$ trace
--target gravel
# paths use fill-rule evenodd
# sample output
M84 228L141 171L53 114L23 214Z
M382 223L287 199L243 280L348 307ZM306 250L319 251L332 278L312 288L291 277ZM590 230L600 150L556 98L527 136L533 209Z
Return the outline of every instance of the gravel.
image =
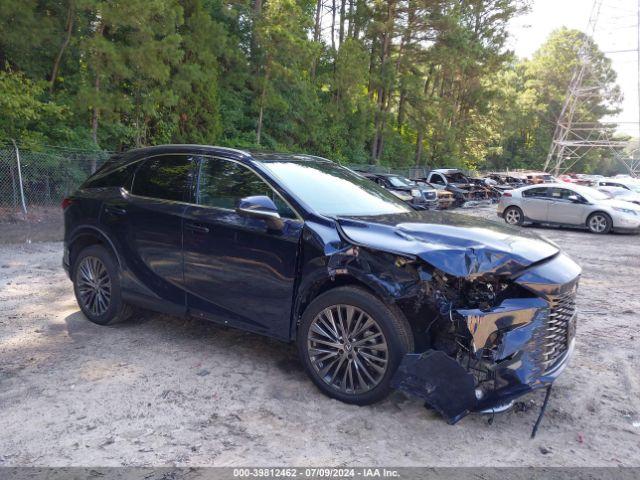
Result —
M543 399L543 391L526 396L510 412L496 416L491 425L485 416L472 415L451 427L419 401L397 392L376 405L365 407L346 405L321 395L304 374L293 346L195 319L182 319L151 313L140 314L130 322L105 328L89 323L77 309L70 282L61 268L62 245L58 242L0 245L0 442L0 466L205 466L256 465L531 466L640 466L640 354L638 350L640 260L638 236L616 235L595 236L583 231L529 228L555 241L584 268L578 302L580 313L576 350L570 366L556 383L547 412L535 441L528 439ZM461 212L495 219L494 207L478 207Z

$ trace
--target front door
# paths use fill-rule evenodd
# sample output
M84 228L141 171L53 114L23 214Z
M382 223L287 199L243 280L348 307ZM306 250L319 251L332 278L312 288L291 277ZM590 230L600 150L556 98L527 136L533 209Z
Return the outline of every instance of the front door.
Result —
M551 204L549 208L548 221L550 222L568 225L582 225L586 220L585 216L586 208L586 200L572 190L564 188L550 188L550 192ZM569 196L576 196L581 203L569 200Z
M198 183L194 193L193 204L184 212L184 258L188 308L193 314L279 338L288 338L295 279L298 248L303 222L286 202L255 172L241 163L221 158L204 156L198 159ZM265 221L240 215L234 209L241 198L255 195L268 195L275 201L285 225L281 230L271 230Z

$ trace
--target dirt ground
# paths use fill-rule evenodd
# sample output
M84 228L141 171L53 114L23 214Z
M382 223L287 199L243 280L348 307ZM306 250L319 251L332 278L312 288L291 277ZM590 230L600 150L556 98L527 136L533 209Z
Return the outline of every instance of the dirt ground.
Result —
M185 320L149 313L117 327L100 327L85 320L74 300L71 285L61 267L62 245L58 242L0 245L0 452L0 466L107 466L130 465L199 466L259 465L528 466L640 466L640 297L637 290L640 283L640 236L618 235L595 236L582 231L530 228L560 244L584 269L578 302L581 313L573 362L556 384L546 416L536 439L528 439L544 395L541 391L524 398L513 411L497 416L491 425L486 416L470 416L451 427L417 401L397 392L381 403L367 407L349 406L323 396L304 375L292 346L197 320ZM462 211L494 219L494 207Z

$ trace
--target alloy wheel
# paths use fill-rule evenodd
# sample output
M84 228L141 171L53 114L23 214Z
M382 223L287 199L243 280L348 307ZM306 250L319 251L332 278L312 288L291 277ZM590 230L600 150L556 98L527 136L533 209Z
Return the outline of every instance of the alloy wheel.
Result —
M307 336L308 355L314 370L325 383L344 394L358 394L372 390L381 382L388 368L389 352L386 339L379 324L370 316L358 307L347 305L333 305L322 310L312 321Z
M512 208L507 211L505 215L506 222L511 225L515 225L519 223L521 219L521 215L519 210Z
M606 218L602 215L596 213L589 221L589 226L592 231L596 233L603 233L607 228L608 223Z
M87 311L96 316L101 316L108 310L110 303L112 290L110 277L104 264L99 258L92 256L88 256L83 258L77 269L77 284L80 300Z

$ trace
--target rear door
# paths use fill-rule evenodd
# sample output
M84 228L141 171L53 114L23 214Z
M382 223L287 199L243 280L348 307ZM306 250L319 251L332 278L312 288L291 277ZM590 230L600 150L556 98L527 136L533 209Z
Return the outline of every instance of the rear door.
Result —
M526 217L531 220L543 222L547 221L548 211L550 204L549 196L547 195L548 189L547 187L537 187L522 191L523 202L522 200L522 208Z
M289 338L290 318L296 273L298 246L303 223L296 213L271 187L261 176L245 165L228 159L202 156L198 161L198 180L191 206L185 211L184 220L185 281L188 293L187 298L188 308L193 314L276 337ZM242 197L267 194L276 203L284 224L283 230L270 230L265 221L236 214L235 207Z
M586 221L587 209L586 200L578 194L570 189L553 187L549 189L549 194L551 201L548 216L548 221L561 224L572 225L582 225ZM577 196L582 203L577 203L568 199L573 195Z
M140 161L134 173L130 191L123 189L120 196L104 203L103 220L116 234L121 253L132 276L125 275L123 281L130 292L151 299L161 299L179 305L185 306L182 243L182 220L193 177L193 156L185 154L155 155Z

